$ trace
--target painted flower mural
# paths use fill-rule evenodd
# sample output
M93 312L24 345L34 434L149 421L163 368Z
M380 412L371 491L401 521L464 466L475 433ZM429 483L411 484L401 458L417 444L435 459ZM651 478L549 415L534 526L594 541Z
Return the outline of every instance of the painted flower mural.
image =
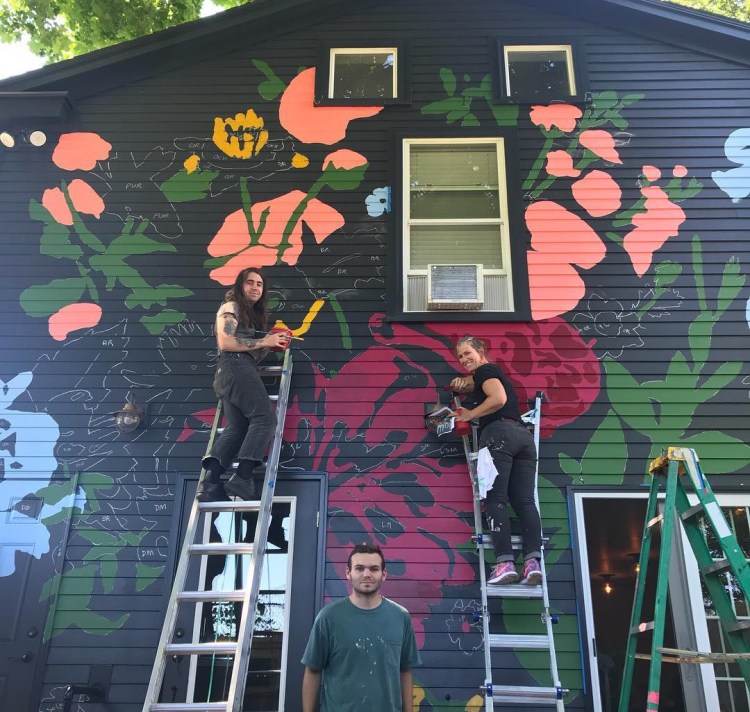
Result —
M472 494L462 454L431 436L424 428L424 406L437 400L441 388L458 370L451 346L463 328L461 324L437 324L423 330L386 322L380 313L370 318L370 329L376 343L353 357L334 375L326 375L313 364L314 393L293 399L287 418L285 437L292 466L328 472L330 488L329 552L344 552L349 545L368 537L388 546L391 580L418 581L419 596L426 616L430 607L439 605L447 589L473 582L476 573L462 552L469 545ZM547 390L550 400L545 412L545 436L584 413L599 394L600 368L596 357L574 329L560 319L533 324L505 325L497 324L475 325L474 333L492 342L492 356L500 361L519 388L519 397L533 396L537 389ZM429 521L450 519L450 525L442 525L438 536ZM333 561L342 579L344 558ZM420 643L424 635L423 622L415 623Z
M264 127L264 120L256 114L254 110L249 109L244 113L239 113L234 117L223 118L219 117L215 118L213 134L213 141L216 146L229 157L244 159L254 157L261 151L268 141L269 133Z
M299 73L289 84L282 94L279 107L279 120L283 128L303 143L332 145L344 139L349 123L355 119L375 116L383 110L384 106L358 107L346 106L342 107L324 106L317 105L315 101L315 68L310 68Z
M616 129L620 131L628 126L621 114L622 108L640 99L639 94L619 98L612 91L593 95L592 104L583 111L573 105L559 104L532 107L528 118L539 127L546 139L523 187L530 202L525 211L526 225L531 235L531 248L527 254L532 315L535 320L550 318L573 310L586 295L586 285L580 270L590 270L603 261L607 253L607 247L594 226L574 212L573 206L578 206L591 218L611 218L614 230L606 231L605 236L618 245L628 254L636 274L641 278L652 267L654 254L668 238L676 236L686 214L676 203L696 194L702 188L695 179L686 180L688 170L683 166L675 166L672 179L666 187L653 184L661 178L661 170L652 166L643 166L643 175L647 185L640 187L641 198L626 210L621 210L623 191L608 167L624 163L619 153ZM572 205L545 199L538 200L553 183L564 179L575 179L570 185ZM587 168L597 161L604 162L608 170ZM633 226L623 234L619 230ZM566 149L557 147L566 142ZM611 129L598 128L609 125Z
M363 179L368 166L367 159L359 153L346 149L340 149L326 156L322 163L322 173L306 193L296 190L262 203L252 204L246 180L241 180L241 192L244 208L230 214L208 246L208 253L213 258L206 261L206 267L213 267L209 276L222 285L232 284L239 271L250 266L264 267L284 263L295 266L302 251L303 224L310 228L318 245L346 222L337 210L318 199L317 195L326 187L333 190L350 190L356 188Z
M170 300L191 295L191 291L174 284L153 285L141 276L138 268L131 263L142 256L177 252L173 245L155 240L145 234L150 225L149 221L127 218L119 235L113 238L100 238L89 228L83 216L88 215L99 220L106 209L105 201L86 179L75 178L68 183L64 179L58 187L45 189L40 202L31 200L29 210L31 218L43 224L40 246L40 253L69 263L71 276L53 279L46 283L29 286L20 294L20 305L30 317L47 317L49 333L55 340L63 340L73 332L96 326L104 314L102 304L111 303L101 292L114 292L117 288L125 308L142 310L141 322L151 333L158 334L169 324L180 323L185 317L185 313L167 307ZM89 133L62 134L52 154L53 163L65 171L90 170L109 157L112 146L97 134Z

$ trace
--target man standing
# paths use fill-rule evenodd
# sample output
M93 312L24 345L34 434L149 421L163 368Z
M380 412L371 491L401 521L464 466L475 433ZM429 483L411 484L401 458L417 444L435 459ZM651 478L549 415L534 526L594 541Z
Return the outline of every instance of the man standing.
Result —
M315 712L322 681L321 712L413 712L412 668L421 664L411 620L406 609L382 596L379 591L387 576L385 562L381 549L377 545L361 544L354 547L348 558L346 575L352 586L352 592L349 597L329 605L320 611L314 623L302 662L306 666L302 689L302 712Z

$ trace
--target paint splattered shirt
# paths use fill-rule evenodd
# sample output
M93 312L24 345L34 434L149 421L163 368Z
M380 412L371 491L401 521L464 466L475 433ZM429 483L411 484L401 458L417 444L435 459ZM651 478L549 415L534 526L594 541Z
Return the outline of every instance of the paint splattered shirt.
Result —
M324 607L316 618L302 661L305 666L322 671L321 712L402 712L400 672L421 664L411 620L405 608L385 598L376 609L360 609L347 598Z

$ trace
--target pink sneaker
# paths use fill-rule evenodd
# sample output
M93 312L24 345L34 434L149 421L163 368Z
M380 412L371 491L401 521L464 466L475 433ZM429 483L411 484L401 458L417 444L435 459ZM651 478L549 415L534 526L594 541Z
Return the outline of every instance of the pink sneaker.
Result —
M533 558L525 561L523 569L521 584L532 586L537 586L541 584L543 575L541 569L539 560Z
M497 585L505 585L515 583L520 579L515 569L515 564L511 561L504 561L506 562L497 563L492 570L487 581L488 584Z

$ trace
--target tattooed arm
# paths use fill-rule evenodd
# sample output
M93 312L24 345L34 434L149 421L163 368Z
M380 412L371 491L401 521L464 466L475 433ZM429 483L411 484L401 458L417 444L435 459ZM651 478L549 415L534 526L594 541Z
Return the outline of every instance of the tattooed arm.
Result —
M215 328L218 346L221 351L240 352L254 351L260 349L267 349L284 345L287 338L285 334L268 334L256 338L252 338L236 335L238 326L237 307L234 302L226 302L219 310L216 320Z

